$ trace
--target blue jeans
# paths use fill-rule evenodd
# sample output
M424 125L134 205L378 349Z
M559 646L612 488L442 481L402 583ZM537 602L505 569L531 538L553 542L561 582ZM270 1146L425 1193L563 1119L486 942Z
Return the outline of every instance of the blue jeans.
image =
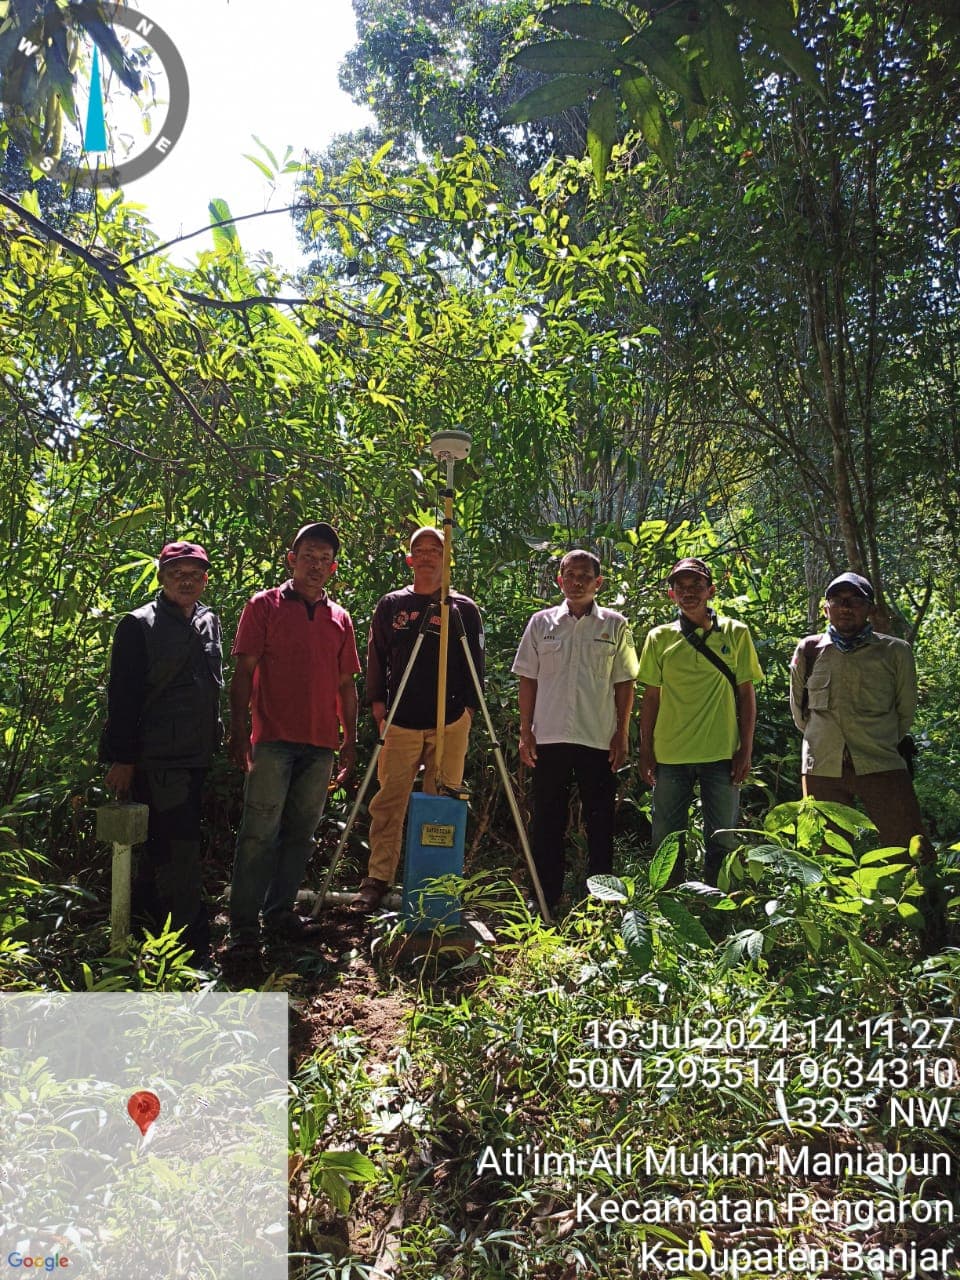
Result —
M655 851L669 833L686 831L690 807L693 801L695 785L699 780L705 842L704 882L715 885L723 859L733 846L735 838L725 835L717 836L719 830L734 827L738 821L740 788L731 782L731 759L713 762L692 764L669 764L657 763L652 812L652 846ZM686 877L683 845L670 883L679 883Z
M270 918L293 909L323 809L333 765L334 751L306 744L277 741L257 743L253 749L253 761L245 781L243 813L237 841L230 901L231 936L235 939L252 938L259 936L258 917L262 908L265 925L269 926Z

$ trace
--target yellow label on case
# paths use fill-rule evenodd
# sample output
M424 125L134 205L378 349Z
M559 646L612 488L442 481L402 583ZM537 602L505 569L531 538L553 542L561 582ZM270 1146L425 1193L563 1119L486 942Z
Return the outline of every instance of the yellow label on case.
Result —
M452 825L448 825L429 823L423 823L421 827L420 844L425 847L439 847L450 848L454 847L456 827Z

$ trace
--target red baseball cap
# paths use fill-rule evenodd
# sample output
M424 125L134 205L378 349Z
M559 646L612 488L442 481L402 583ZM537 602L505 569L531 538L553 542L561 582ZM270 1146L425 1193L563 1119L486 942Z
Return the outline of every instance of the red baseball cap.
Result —
M201 545L184 541L177 541L165 545L162 549L159 556L159 569L163 569L173 564L184 561L191 561L201 564L205 570L209 570L210 564L207 554Z

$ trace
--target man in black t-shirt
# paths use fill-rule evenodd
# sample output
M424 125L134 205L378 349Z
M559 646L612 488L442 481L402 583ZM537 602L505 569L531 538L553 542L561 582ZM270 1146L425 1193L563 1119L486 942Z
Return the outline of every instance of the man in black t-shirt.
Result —
M428 526L413 533L406 561L413 571L413 585L383 596L376 607L369 633L366 684L366 698L379 731L392 707L422 624L425 609L430 612L423 643L384 740L378 763L379 791L370 803L369 866L356 905L366 911L378 906L395 875L400 860L403 825L411 789L421 763L425 767L424 791L436 792L435 763L441 586L444 548L442 531ZM460 643L457 622L452 618L448 656L443 765L443 785L455 788L461 784L471 721L479 701ZM481 683L484 675L483 630L480 611L469 597L450 591L451 612L458 612Z

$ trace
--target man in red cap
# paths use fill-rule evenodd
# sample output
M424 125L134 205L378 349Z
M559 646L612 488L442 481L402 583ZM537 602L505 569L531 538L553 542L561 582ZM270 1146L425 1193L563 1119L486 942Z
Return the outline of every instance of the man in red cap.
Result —
M336 570L340 539L327 522L310 522L298 531L286 556L292 576L284 585L256 593L243 609L232 651L237 663L230 690L231 723L229 748L232 761L246 772L243 813L237 841L230 899L231 953L237 957L260 949L260 912L266 935L296 941L318 931L319 926L296 913L295 904L326 798L335 758L339 752L338 785L355 764L357 712L355 677L360 670L351 615L327 596L326 585Z
M132 891L133 917L156 931L170 915L173 929L184 929L183 940L194 952L194 963L203 966L209 961L209 923L202 897L201 840L201 796L206 773L223 737L219 706L222 683L221 625L216 614L199 600L208 582L209 560L202 546L181 540L164 545L158 560L159 592L156 599L124 616L117 627L112 650L108 690L108 718L100 743L101 760L110 764L104 783L119 796L149 805L149 836L139 855Z

